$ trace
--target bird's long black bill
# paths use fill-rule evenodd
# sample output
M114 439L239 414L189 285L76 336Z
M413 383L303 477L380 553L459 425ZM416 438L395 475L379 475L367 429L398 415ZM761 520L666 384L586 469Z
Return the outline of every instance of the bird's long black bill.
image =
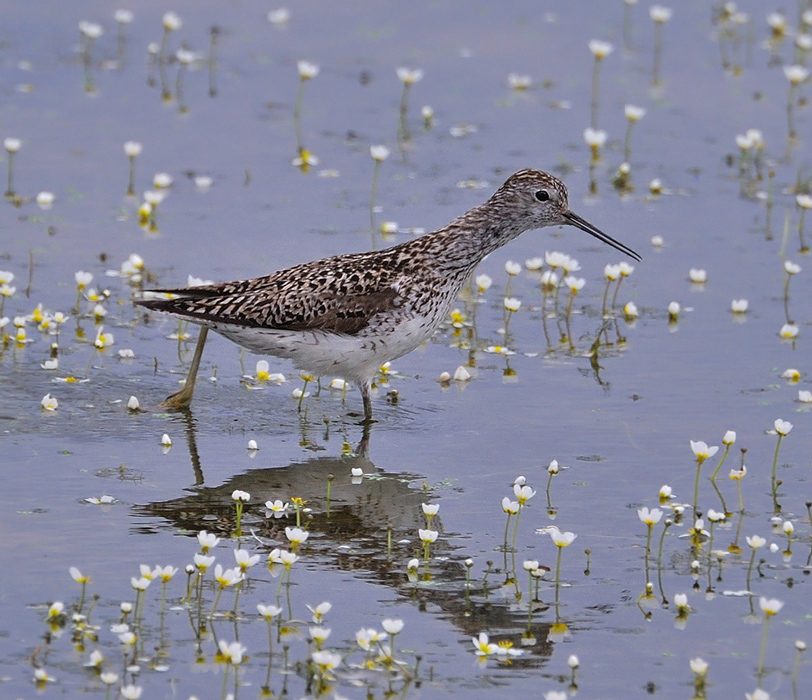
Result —
M586 232L636 260L640 261L642 257L633 250L604 233L594 226L582 218L571 211L566 211L563 216L568 223Z

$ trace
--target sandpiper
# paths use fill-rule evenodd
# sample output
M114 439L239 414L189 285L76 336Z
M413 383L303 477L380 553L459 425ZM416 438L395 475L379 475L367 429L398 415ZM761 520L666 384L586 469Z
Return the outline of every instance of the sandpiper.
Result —
M363 397L364 423L372 422L371 386L374 377L384 363L403 356L431 337L446 315L469 275L487 255L528 230L557 225L573 225L639 261L639 255L569 210L567 188L559 179L545 172L529 169L516 172L488 199L439 230L380 251L342 255L302 264L258 278L193 287L152 290L172 297L143 299L136 302L150 309L171 314L202 326L184 389L166 398L166 404L180 409L190 403L208 328L253 352L288 358L300 369L318 375L340 376L357 384Z

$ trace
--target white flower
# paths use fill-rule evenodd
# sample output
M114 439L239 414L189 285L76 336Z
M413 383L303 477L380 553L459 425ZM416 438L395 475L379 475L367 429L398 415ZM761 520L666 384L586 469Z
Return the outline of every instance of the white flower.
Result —
M520 505L524 506L526 502L533 498L537 492L527 485L521 485L517 483L514 483L513 490L514 494Z
M812 391L806 390L798 390L798 401L804 403L808 403L812 402Z
M797 325L793 323L788 323L783 325L779 332L780 337L784 339L790 340L795 338L798 334L799 330Z
M601 148L605 145L608 135L606 131L589 127L587 127L583 133L584 141L592 148Z
M553 690L547 691L543 694L543 700L568 700L568 696L566 691L560 691ZM626 0L627 4L630 0Z
M291 15L290 11L286 8L277 8L279 9L272 10L267 13L267 18L269 22L277 26L286 24L289 20Z
M327 651L314 651L311 656L314 663L324 670L330 670L336 668L341 662L342 658L340 654Z
M788 435L793 428L793 424L787 421L780 419L775 419L774 426L775 430L779 435L784 436Z
M715 455L718 450L718 446L709 447L704 441L695 441L691 440L690 445L692 450L697 457L703 461Z
M106 685L110 685L114 684L118 681L119 677L117 673L111 671L107 671L100 674L99 679Z
M662 247L664 244L664 240L663 236L659 235L654 235L651 239L651 245L655 247Z
M224 640L220 640L218 646L221 654L227 662L233 665L238 665L242 662L243 656L247 650L243 645L236 641L229 644L229 643Z
M790 81L791 85L796 86L804 82L809 76L809 72L803 65L784 65L783 70L786 78Z
M646 507L642 507L637 511L639 519L645 524L649 526L656 525L661 520L663 513L660 509L656 508L650 509Z
M168 12L163 15L162 22L164 27L167 32L171 31L175 31L181 28L182 24L181 20L177 14L173 12Z
M792 522L788 520L785 520L782 526L782 529L785 534L790 535L794 533L794 526Z
M805 194L796 194L796 202L798 206L804 209L812 209L812 196Z
M133 158L139 155L142 151L142 143L135 141L128 141L124 143L124 149L125 153L128 157Z
M231 497L234 501L243 503L247 503L250 499L250 493L237 489L232 492Z
M297 61L297 68L301 79L305 80L314 78L319 74L320 70L319 65L303 60Z
M278 499L274 501L265 501L265 507L270 511L269 515L273 515L274 517L279 518L287 512L288 508L288 504Z
M589 42L589 49L598 60L606 57L611 54L614 48L612 44L608 42L595 39L590 41Z
M331 633L331 629L318 626L314 626L309 628L309 634L311 638L315 640L319 643L323 643L329 637Z
M782 608L784 604L783 602L776 599L769 599L763 596L759 598L759 608L769 617L778 613Z
M476 651L476 656L487 656L495 653L498 649L498 645L494 643L490 643L488 635L484 632L481 632L478 637L473 637L472 641Z
M5 150L9 153L16 153L20 149L22 145L22 140L15 138L5 138L3 143Z
M104 31L101 25L83 20L79 22L78 27L81 33L89 39L96 39L103 35Z
M397 78L406 85L410 85L420 81L423 76L423 71L419 69L410 69L406 67L400 67L396 69Z
M134 15L132 11L124 9L119 9L115 11L114 16L114 20L120 24L128 24L132 22L134 18Z
M509 276L515 276L520 274L522 268L520 264L510 260L505 262L505 270Z
M791 382L795 382L799 381L801 375L798 369L793 368L789 368L783 372L781 376Z
M168 188L172 186L173 182L173 178L167 173L163 172L159 172L154 175L153 180L153 186L157 189Z
M55 196L52 192L46 191L40 191L36 197L36 201L39 207L43 209L50 209L55 201Z
M270 621L274 617L278 616L282 612L282 608L272 605L257 604L257 610L266 620Z
M260 558L260 555L251 555L246 549L238 549L234 551L235 560L243 573L249 568L257 564Z
M571 293L575 294L579 291L585 286L586 280L583 278L577 278L573 276L566 276L564 280L565 285L570 289Z
M388 634L393 635L399 634L402 630L404 626L404 622L399 619L390 619L388 618L383 620L381 624L383 628Z
M521 302L519 299L511 297L506 297L503 301L505 309L512 312L515 312L519 310L521 306Z
M199 175L194 177L194 183L197 188L201 190L205 190L211 187L213 183L212 177L203 175Z
M807 51L812 50L812 35L804 33L796 35L795 43L798 48L803 51Z
M747 299L735 299L731 301L731 312L738 314L743 314L747 312L749 307L749 303Z
M433 516L437 514L439 510L439 504L430 504L422 503L421 507L424 514L429 516Z
M176 57L179 63L185 66L188 66L195 62L199 57L197 53L183 48L176 50Z
M620 276L620 266L616 264L606 264L604 270L604 275L607 280L613 281L617 280Z
M507 497L502 498L502 507L504 512L513 515L517 514L519 510L519 503L516 501L512 501Z
M433 543L437 538L439 533L437 531L429 529L419 529L418 532L420 539L425 543Z
M128 399L127 406L128 410L133 411L140 411L140 404L137 398L133 395Z
M784 269L789 275L793 275L799 273L801 269L800 265L789 260L784 261Z
M746 537L747 544L753 549L758 549L762 547L766 544L766 539L756 535Z
M464 366L460 365L456 370L453 376L455 381L463 382L467 381L471 379L471 374Z
M568 546L576 539L577 535L571 532L561 532L555 527L548 528L548 533L555 544L560 548Z
M386 146L382 145L374 145L370 147L370 155L374 161L381 162L387 159L390 154L389 150Z
M707 280L707 274L706 270L702 269L694 268L689 269L689 278L691 282L696 283L705 283Z
M691 671L696 674L700 676L706 675L709 666L708 663L699 657L697 657L689 661Z
M193 556L194 565L200 570L205 572L215 561L215 556L207 556L203 554L198 553Z
M172 444L171 438L167 435L169 434L164 433L161 438L161 444L165 447L170 447Z
M214 533L210 533L202 529L197 535L197 540L204 554L205 553L216 546L221 540Z
M674 603L678 609L688 609L688 600L687 595L683 593L679 593L674 595Z
M304 543L308 539L309 535L307 531L297 527L286 527L285 532L287 539L294 545L298 545Z
M631 319L636 318L639 314L638 309L635 303L630 301L625 304L623 308L624 314L627 318Z
M520 90L528 90L532 85L532 77L528 75L523 75L515 73L510 73L508 76L508 84L511 89Z
M49 392L42 398L41 403L42 408L46 410L51 412L55 411L58 407L58 402L56 398L51 396Z
M541 257L534 257L525 260L525 267L530 271L539 271L543 266L545 260Z
M627 119L631 122L635 122L642 118L646 114L646 110L644 108L635 106L630 104L626 104L624 108L624 113Z
M673 301L668 304L668 312L671 319L676 319L680 312L681 308L679 302Z
M142 696L143 687L132 684L128 684L120 689L120 693L124 700L137 700Z
M93 278L93 274L83 271L77 271L74 276L77 286L79 290L83 289L92 282Z
M475 277L475 282L480 293L482 293L488 290L492 284L492 279L486 274L482 274Z
M746 700L770 700L770 696L768 692L760 688L756 688L753 693L745 693Z
M557 460L553 458L549 464L547 470L549 474L559 474L559 464Z
M659 491L659 497L662 499L668 499L672 498L673 490L669 485L662 485Z
M669 8L663 6L655 5L649 8L650 19L657 23L663 23L667 21L672 17L673 11Z
M567 664L572 670L579 668L579 659L575 654L571 654L567 660Z

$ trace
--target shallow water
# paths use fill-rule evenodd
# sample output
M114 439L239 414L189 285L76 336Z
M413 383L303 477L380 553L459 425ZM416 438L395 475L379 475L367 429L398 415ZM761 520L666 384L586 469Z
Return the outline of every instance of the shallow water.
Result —
M254 606L275 601L278 581L265 566L269 549L287 545L281 521L263 517L265 499L304 497L313 517L289 586L280 588L285 619L308 620L306 606L330 600L328 647L347 655L357 629L401 617L398 654L411 667L421 657L416 680L351 667L364 658L357 650L336 673L335 688L344 696L381 695L390 683L407 697L568 690L568 655L579 656L578 690L583 697L683 697L692 692L691 658L709 661L707 696L741 697L755 688L762 629L758 595L786 602L770 628L762 687L777 697L807 697L812 683L805 658L792 686L795 639L809 640L811 414L797 392L809 388L812 307L807 256L799 255L794 188L809 190L809 107L795 111L800 141L787 145L787 83L780 65L793 57L791 38L769 53L762 4L748 3L754 39L740 72L723 69L711 7L678 7L663 28L662 86L651 87L653 27L644 6L633 8L632 49L623 50L623 3L449 3L293 5L287 28L273 27L258 3L138 3L120 65L101 64L117 56L115 27L107 4L86 2L79 11L56 2L7 8L0 63L6 95L0 107L1 136L24 140L14 159L14 191L25 201L0 207L0 268L16 275L4 315L30 314L36 305L72 316L61 331L59 370L42 370L52 340L27 323L28 345L7 344L0 355L0 409L3 455L0 674L7 696L32 696L34 665L55 677L42 694L105 693L94 672L82 667L97 643L65 634L45 640L47 603L79 604L80 586L67 575L70 565L93 577L87 594L100 596L91 617L108 667L124 675L120 643L109 630L142 562L177 565L161 631L159 581L148 589L135 682L151 697L217 697L227 665L215 662L215 638L242 641L250 657L239 667L239 696L260 695L268 664L266 629ZM392 364L397 373L377 392L367 459L346 454L345 442L358 450L360 397L324 389L297 409L298 372L271 357L271 368L290 380L281 386L245 380L260 359L210 336L192 409L184 415L159 406L182 378L194 345L168 339L178 324L134 310L128 281L105 275L137 251L154 285L183 285L189 273L207 279L246 278L315 258L369 248L370 145L381 142L394 152L381 166L376 221L397 220L404 241L414 226L431 231L483 200L515 169L538 166L565 176L573 209L644 256L617 296L640 307L639 320L610 326L595 366L586 355L602 326L603 265L620 257L576 229L530 232L488 258L479 269L495 280L476 313L481 347L502 343L504 265L560 249L579 259L586 285L576 298L571 326L576 352L559 343L555 319L547 319L553 348L544 340L538 273L523 272L511 284L523 306L510 322L512 357L476 352L471 382L442 385L436 378L470 360L450 326L424 347ZM684 537L691 521L668 529L661 578L669 606L644 607L646 530L635 509L657 506L660 485L671 484L680 504L693 501L695 462L689 439L718 445L729 428L739 434L718 482L730 511L738 511L735 484L726 476L746 446L745 513L715 527L713 550L741 546L708 575L708 542L695 551ZM186 607L184 566L198 549L194 536L201 528L221 534L217 563L232 566L235 488L252 493L247 507L244 546L263 555L240 594L238 620L217 616L197 641L196 606ZM161 38L161 16L171 8L184 20L169 44L207 53L211 25L220 27L213 98L206 66L185 75L186 114L147 82L146 45ZM579 536L564 553L558 618L551 573L529 625L536 644L520 647L528 618L527 558L555 567L551 538L533 531L554 521ZM170 172L175 184L156 214L157 231L143 231L136 214L141 198L126 198L127 164L121 145L132 138L145 145L135 167L139 196L157 171ZM308 683L306 629L273 650L270 688L297 697L317 690ZM599 125L610 133L591 193L584 129L589 124L593 37L616 44L600 69ZM82 269L110 291L104 328L116 336L113 346L94 354L92 316L76 321L74 273ZM735 134L763 130L765 167L776 171L771 222L761 199L768 182L740 175ZM304 86L301 128L304 142L321 160L307 175L290 165L297 148L293 118L299 58L318 62L322 72ZM504 552L501 501L521 473L538 492L521 515L514 556ZM428 582L409 583L405 563L420 553L421 501L441 504ZM778 459L780 516L794 523L793 555L787 562L770 487L776 417L793 422ZM632 191L620 197L610 182L623 157L624 103L647 108L632 134ZM482 630L525 651L511 663L477 662L470 638ZM407 148L397 149L401 64L426 71L410 95ZM744 589L753 533L780 545L753 576L754 599L722 594ZM75 25L84 18L106 27L93 47L88 94ZM789 312L801 331L794 343L782 339L785 256L804 268L790 282ZM704 465L699 502L701 511L721 506L706 478L718 462L718 454ZM675 628L674 594L687 593L692 611L683 629ZM509 72L529 73L535 86L523 93L506 86ZM547 464L554 458L563 465L546 504ZM55 192L54 208L43 211L32 200L41 189ZM706 268L709 281L698 287L687 280L690 267ZM211 175L213 187L198 192L187 173ZM751 302L744 319L729 313L732 298ZM666 306L676 299L685 310L669 325ZM426 103L437 115L427 130L418 113ZM60 401L53 414L39 408L46 392ZM117 499L107 507L84 502L105 493ZM799 384L780 378L789 366L802 372ZM368 474L359 486L349 483L354 465ZM137 395L144 413L127 412L128 396ZM472 586L466 598L464 560L470 556ZM233 590L224 591L218 611L234 606ZM89 382L65 384L54 379L88 374ZM661 178L665 194L649 195L651 179ZM457 138L450 130L465 123L477 130ZM174 93L178 64L171 64L167 83ZM695 556L701 563L696 585L689 566ZM216 592L206 586L204 619ZM120 348L133 348L133 360L118 359ZM569 627L562 638L552 626L558 619ZM335 475L327 514L327 475Z

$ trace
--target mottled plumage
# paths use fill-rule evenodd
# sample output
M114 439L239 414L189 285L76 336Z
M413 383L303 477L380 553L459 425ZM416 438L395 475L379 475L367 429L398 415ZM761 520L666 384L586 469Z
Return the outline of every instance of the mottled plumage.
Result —
M566 186L554 176L535 170L521 170L510 177L490 199L435 232L381 251L342 255L306 263L259 278L188 288L154 290L175 295L169 299L145 299L137 302L150 309L170 313L214 330L254 352L291 358L298 368L318 374L342 376L359 384L364 400L365 418L371 420L370 386L377 369L384 363L408 353L430 337L447 314L466 279L485 256L527 230L553 225L573 224L638 260L639 256L569 211ZM171 401L176 405L189 403L196 369L190 371L191 386Z

